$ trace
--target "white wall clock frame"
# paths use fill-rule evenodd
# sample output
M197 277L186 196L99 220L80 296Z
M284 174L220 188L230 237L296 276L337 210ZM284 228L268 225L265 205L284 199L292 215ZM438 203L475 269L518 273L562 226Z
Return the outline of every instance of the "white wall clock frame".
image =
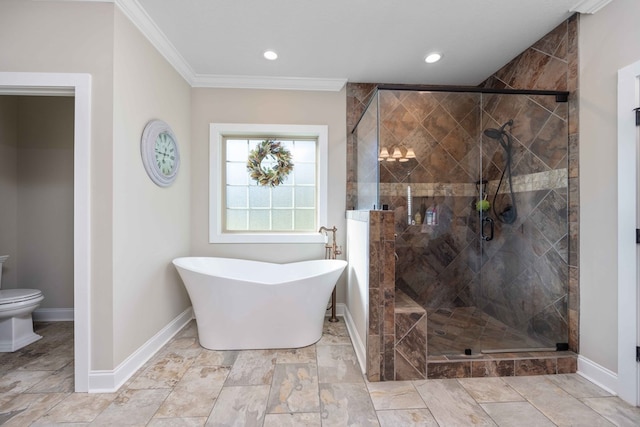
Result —
M151 180L160 187L166 187L171 185L175 180L179 171L180 161L180 157L177 138L168 124L161 120L152 120L145 125L141 140L141 155L144 167Z

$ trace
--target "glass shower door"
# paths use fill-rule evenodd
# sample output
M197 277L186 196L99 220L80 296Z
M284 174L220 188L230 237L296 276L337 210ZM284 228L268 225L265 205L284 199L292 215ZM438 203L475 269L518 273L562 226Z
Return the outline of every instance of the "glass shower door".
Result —
M493 232L490 240L481 231L481 262L479 286L474 294L474 302L486 321L479 345L482 352L517 351L522 350L563 348L568 341L568 282L568 149L567 104L556 102L555 97L505 94L484 94L482 104L481 162L482 174L479 180L486 180L487 210L482 213L492 223Z

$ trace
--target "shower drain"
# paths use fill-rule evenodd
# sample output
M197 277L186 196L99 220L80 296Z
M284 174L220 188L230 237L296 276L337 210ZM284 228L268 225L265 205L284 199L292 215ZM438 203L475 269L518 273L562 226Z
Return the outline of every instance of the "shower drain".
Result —
M434 330L434 333L437 335L442 336L446 335L446 332L443 330Z

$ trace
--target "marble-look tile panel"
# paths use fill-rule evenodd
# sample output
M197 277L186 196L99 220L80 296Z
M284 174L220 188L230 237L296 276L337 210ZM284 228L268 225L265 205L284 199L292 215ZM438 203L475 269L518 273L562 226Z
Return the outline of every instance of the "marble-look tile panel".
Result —
M556 425L552 422L531 404L527 402L501 402L499 403L483 403L480 405L491 417L499 426L537 427L555 427Z
M513 376L515 373L515 364L513 360L485 360L481 361L471 361L471 377L496 377Z
M310 363L308 364L278 364L275 369L269 397L267 405L267 413L294 413L319 412L319 402L318 398L319 390L317 368L314 364Z
M524 359L515 361L515 375L519 376L544 375L556 373L557 359L553 358L543 358L541 359Z
M414 382L417 389L436 421L443 426L493 426L497 425L493 421L456 380L436 380L432 381L418 381Z
M471 369L471 361L462 361L460 362L442 362L428 363L427 368L427 378L432 379L461 378L466 378L470 377Z
M208 366L204 367L194 367L190 368L176 385L158 410L154 417L159 418L190 417L204 417L208 416L212 409L216 398L220 392L229 373L231 367L221 366Z
M500 378L469 378L465 379L458 379L458 381L473 398L479 403L496 402L523 401L523 397L507 384Z
M580 426L614 426L610 422L576 398L572 396L556 385L546 376L529 376L517 377L510 377L502 379L524 397L549 419L559 426L569 426L573 425Z
M376 410L399 409L405 409L426 408L425 404L411 381L393 381L389 382L366 383L371 399Z
M193 367L214 366L233 366L239 353L238 351L222 351L203 349L200 353L194 360L192 365Z
M291 363L316 363L316 349L315 345L293 349L279 349L277 352L276 364ZM334 344L330 338L335 337L334 335L329 335L325 332L323 332L323 337L315 344L318 345L327 345ZM348 341L342 344L350 344L350 341Z
M43 371L31 371L17 370L5 373L4 373L0 379L0 394L18 394L26 391L43 380L51 374L51 372Z
M90 423L103 411L110 405L117 396L117 394L113 393L95 394L79 393L70 394L42 417L37 422L43 425L52 425L64 423Z
M163 389L146 389L142 390L128 389L118 395L106 409L96 417L92 424L96 426L135 426L146 425L169 394L171 390Z
M333 346L317 346L318 372L319 383L357 383L364 382L363 376L354 350L352 346L340 345Z
M206 426L227 427L262 426L264 419L269 391L269 385L254 385L250 386L242 386L224 387L218 398L214 407L206 423Z
M263 427L321 427L321 418L320 413L291 413L289 414L269 414L265 415Z
M74 393L74 368L73 363L70 363L63 368L53 372L47 377L29 389L30 393Z
M206 422L206 417L193 418L189 417L179 418L153 418L145 427L203 427Z
M596 397L594 398L587 398L581 399L583 403L596 411L612 423L619 427L632 427L640 425L640 408L631 406L617 397Z
M322 423L322 427L375 426L379 426L376 414L363 381L361 384L320 384L320 399Z
M152 359L145 369L132 382L128 387L132 389L171 388L175 386L199 354L201 350L197 349L187 349L189 350L171 351L164 351L160 353L158 357Z
M551 375L547 377L552 383L561 388L575 398L602 397L610 397L613 395L592 383L580 375L559 374L561 375Z
M25 393L19 395L10 402L9 406L3 406L2 411L7 413L5 419L0 413L0 424L7 427L22 427L31 425L65 398L69 394L63 393Z
M367 358L366 362L367 366L366 372L368 381L381 381L381 364L380 341L380 335L369 335L367 341Z
M557 363L556 374L569 374L577 372L577 357L558 357L557 359Z
M438 423L435 420L428 409L403 409L401 410L387 410L377 411L378 419L381 427L417 426L424 427L439 427Z
M28 363L25 364L19 368L20 370L43 371L56 371L61 369L73 361L73 346L59 346L61 347L56 347L50 350L45 350L40 358L38 357Z
M396 351L394 360L395 376L395 381L415 380L419 380L426 379L426 372L419 372L414 365L410 361L406 359L404 355Z
M277 350L249 350L240 353L233 366L225 383L225 386L270 384L277 359Z

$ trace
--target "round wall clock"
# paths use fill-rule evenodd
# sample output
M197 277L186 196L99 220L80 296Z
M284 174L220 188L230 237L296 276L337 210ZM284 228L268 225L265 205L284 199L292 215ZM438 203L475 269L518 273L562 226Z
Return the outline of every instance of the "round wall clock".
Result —
M160 120L152 120L146 125L141 138L141 155L144 166L147 173L153 182L162 187L166 187L172 184L176 179L180 163L180 157L177 139L168 124Z

